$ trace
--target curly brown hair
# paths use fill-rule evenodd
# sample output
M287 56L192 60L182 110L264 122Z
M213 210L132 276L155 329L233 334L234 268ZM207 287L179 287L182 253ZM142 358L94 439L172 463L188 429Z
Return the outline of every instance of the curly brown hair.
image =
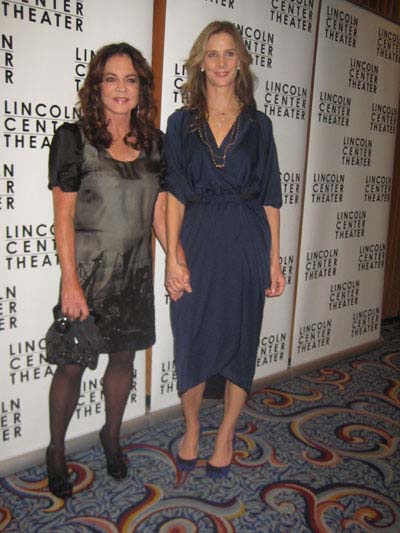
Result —
M233 37L240 65L235 81L235 93L241 104L243 109L247 109L251 107L255 107L254 92L254 76L250 70L250 65L252 61L251 55L247 51L241 35L233 23L226 21L213 21L206 26L199 35L193 45L185 65L188 74L188 78L186 82L182 87L182 94L187 108L195 111L195 119L192 127L196 129L207 119L208 113L206 85L206 78L204 72L201 71L201 66L206 53L207 42L211 36L220 33L227 33Z
M101 86L106 62L114 55L125 55L129 56L140 80L140 89L138 105L131 113L130 130L125 137L125 143L136 149L143 149L147 152L151 151L152 142L159 134L154 125L154 119L156 112L153 95L154 83L153 75L150 66L139 50L126 43L109 44L99 49L95 56L91 60L86 78L82 87L79 91L79 108L81 112L81 117L79 123L86 137L90 143L98 147L108 148L112 142L112 138L107 126L101 95ZM128 141L128 139L134 138L135 142Z

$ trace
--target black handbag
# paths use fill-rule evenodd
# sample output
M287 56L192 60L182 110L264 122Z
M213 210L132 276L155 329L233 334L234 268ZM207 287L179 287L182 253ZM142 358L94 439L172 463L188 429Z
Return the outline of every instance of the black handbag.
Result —
M56 364L62 366L68 364L77 364L94 370L97 366L99 354L103 352L105 347L103 339L95 322L97 317L91 313L88 318L82 321L76 320L71 320L63 315L59 304L53 309L54 321L46 333L46 360L51 364Z

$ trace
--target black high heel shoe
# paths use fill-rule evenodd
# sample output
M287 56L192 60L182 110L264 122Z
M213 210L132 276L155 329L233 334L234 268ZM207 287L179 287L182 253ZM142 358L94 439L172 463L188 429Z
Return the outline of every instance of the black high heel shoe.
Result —
M104 439L103 432L105 428L104 425L99 434L100 440L105 454L106 460L106 465L107 473L116 480L119 481L123 480L127 475L128 470L126 462L123 454L120 448L116 453L112 453L108 450Z
M56 472L52 463L51 458L51 453L55 450L55 446L51 443L46 450L46 461L48 480L48 487L50 492L57 497L61 499L66 499L72 496L73 492L73 484L69 482L68 478L68 474L66 466L63 474Z

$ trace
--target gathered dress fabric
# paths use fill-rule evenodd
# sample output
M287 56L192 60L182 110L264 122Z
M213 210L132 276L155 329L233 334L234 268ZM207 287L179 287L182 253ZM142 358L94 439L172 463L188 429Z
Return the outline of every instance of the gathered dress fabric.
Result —
M118 161L112 158L105 149L95 147L86 139L78 125L65 123L56 132L51 145L49 164L49 188L59 186L63 192L77 192L76 208L74 224L77 267L78 276L89 306L96 318L97 325L104 340L105 352L112 353L128 350L133 351L143 349L153 344L155 340L154 297L152 274L151 235L155 201L159 192L164 189L165 168L162 139L153 142L151 154L141 151L136 160L129 162Z
M229 131L219 148L207 123L203 125L210 147L192 126L194 116L191 110L181 109L172 114L168 121L166 140L167 171L166 176L167 190L186 207L180 235L191 277L192 293L186 293L176 302L171 302L171 315L178 386L180 394L216 375L222 376L248 392L253 381L266 292L270 282L270 230L263 206L282 207L279 167L270 119L255 109L242 111L237 118L237 134L233 137ZM217 168L213 161L210 148L220 161L227 144L233 142L228 150L224 168Z

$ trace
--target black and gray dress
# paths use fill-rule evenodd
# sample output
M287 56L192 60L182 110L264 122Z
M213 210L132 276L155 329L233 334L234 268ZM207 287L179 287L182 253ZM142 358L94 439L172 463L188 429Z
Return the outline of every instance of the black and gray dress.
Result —
M134 162L123 162L113 159L106 150L97 148L89 143L77 125L64 123L55 133L50 150L49 171L49 189L58 186L65 192L77 192L75 223L76 251L78 275L86 296L89 307L98 318L98 326L105 342L106 351L110 353L127 350L141 350L155 343L154 298L152 276L151 232L155 202L159 192L163 190L164 162L162 140L154 141L151 153L142 152Z

